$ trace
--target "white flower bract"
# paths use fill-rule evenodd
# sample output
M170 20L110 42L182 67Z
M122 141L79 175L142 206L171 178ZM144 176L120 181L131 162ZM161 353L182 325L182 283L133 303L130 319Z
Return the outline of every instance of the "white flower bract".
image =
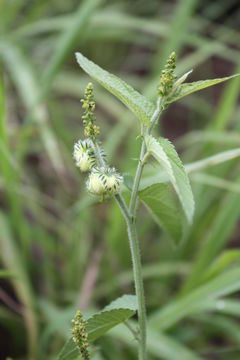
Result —
M95 154L93 149L91 140L87 139L83 140L78 140L74 145L73 157L74 157L76 164L76 165L82 172L86 172L91 170L96 164Z
M87 184L88 191L95 195L101 195L105 193L105 188L103 183L99 176L99 174L95 173L91 173L89 176L89 178Z
M121 175L114 169L116 168L93 168L92 171L89 176L87 183L87 188L89 192L95 195L108 195L112 196L115 195L120 192L120 188L123 180Z

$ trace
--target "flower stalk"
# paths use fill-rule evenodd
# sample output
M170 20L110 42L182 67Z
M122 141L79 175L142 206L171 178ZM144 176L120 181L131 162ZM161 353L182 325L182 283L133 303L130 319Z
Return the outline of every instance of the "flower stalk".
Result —
M95 104L93 96L93 88L91 82L87 87L85 93L85 98L81 100L84 111L82 118L84 126L84 133L87 139L79 142L75 146L75 151L74 156L78 167L83 171L91 171L87 183L87 187L90 193L104 197L105 194L113 197L119 206L126 223L132 260L135 289L138 304L139 346L139 360L147 360L147 348L146 344L147 340L146 311L143 282L140 249L137 232L136 222L137 208L137 199L140 182L145 162L148 156L144 139L144 134L150 134L158 120L160 115L164 108L164 100L171 90L175 77L174 71L175 67L175 54L172 53L162 74L158 90L159 96L156 107L151 119L151 124L149 127L143 126L141 130L142 142L140 156L134 179L129 207L127 205L120 192L122 180L122 176L116 172L115 168L111 168L107 165L103 151L100 147L97 138L99 134L99 128L95 123L95 117L94 112L95 108Z

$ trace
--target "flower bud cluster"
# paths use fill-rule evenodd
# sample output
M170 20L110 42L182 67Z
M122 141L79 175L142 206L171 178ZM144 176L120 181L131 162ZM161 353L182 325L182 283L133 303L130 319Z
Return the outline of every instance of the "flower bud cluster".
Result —
M95 104L93 94L93 87L92 83L89 83L86 88L85 93L85 98L81 99L82 107L84 110L84 116L83 114L82 119L84 126L84 133L87 138L94 139L99 135L99 127L95 124L96 120L94 114L95 108Z
M79 349L84 360L89 360L90 358L88 350L89 345L88 336L86 329L86 322L83 318L82 312L78 311L77 312L75 316L75 317L72 321L73 326L72 329L72 335L73 335L72 339Z
M83 172L87 172L91 170L95 165L96 167L96 160L93 147L92 141L90 139L89 139L82 140L78 140L74 145L73 157L74 157L76 164L77 167Z
M176 78L174 71L176 67L176 55L173 51L167 61L167 65L166 63L165 68L162 72L158 89L158 92L159 96L163 97L167 97L170 93L173 87L174 82Z
M113 196L119 193L123 179L121 175L113 168L105 166L105 153L99 146L96 137L99 132L99 128L95 124L95 115L94 117L95 103L93 97L93 88L91 82L87 87L85 93L85 99L81 100L85 112L82 118L85 127L84 132L87 139L77 141L74 146L73 156L77 167L79 168L81 172L90 172L86 185L89 192L92 194L104 197L105 195L109 196Z

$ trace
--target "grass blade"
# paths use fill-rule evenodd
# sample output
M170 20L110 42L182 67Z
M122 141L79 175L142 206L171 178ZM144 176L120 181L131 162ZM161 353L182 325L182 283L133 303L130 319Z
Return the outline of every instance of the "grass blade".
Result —
M48 66L45 71L43 78L43 86L45 91L49 88L55 76L59 70L69 52L73 47L80 33L84 33L85 28L86 28L90 18L99 6L103 0L84 0L80 5L76 12L72 18L69 28L61 34L59 39L57 42L56 48L50 61Z
M0 245L0 255L1 261L5 266L11 273L17 274L17 278L13 278L11 281L15 289L17 295L24 307L23 310L23 315L25 320L28 336L29 348L29 352L30 358L36 358L37 345L38 339L38 332L36 319L34 311L33 300L32 292L30 284L21 259L19 255L20 253L9 230L8 222L5 216L0 212L0 226L1 230Z
M182 319L190 315L200 308L205 303L203 302L208 301L215 300L223 296L231 294L240 290L240 268L236 269L233 269L222 274L205 284L199 287L181 298L176 300L169 304L159 311L151 315L149 322L150 326L157 329L161 330L166 329Z

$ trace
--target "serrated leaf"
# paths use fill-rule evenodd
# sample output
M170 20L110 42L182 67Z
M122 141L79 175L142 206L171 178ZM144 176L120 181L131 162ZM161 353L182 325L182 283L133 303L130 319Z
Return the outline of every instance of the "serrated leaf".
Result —
M116 310L104 311L98 314L93 315L87 322L86 327L90 341L94 341L95 340L103 335L112 328L121 323L125 321L129 318L135 314L135 311L128 309L114 309Z
M73 341L71 337L65 344L58 356L57 360L75 360L79 359L80 360L80 352L79 350Z
M137 300L135 295L123 295L123 296L113 301L100 312L93 315L86 320L86 330L88 334L88 338L90 342L95 340L103 335L109 330L115 326L125 321L136 313L137 309ZM74 360L79 358L80 353L77 347L71 337L65 344L58 356L58 360Z
M167 99L167 103L169 104L178 100L188 95L197 91L199 91L208 87L224 82L237 76L239 76L239 74L238 74L227 77L214 79L204 80L188 83L181 84L178 88L174 94Z
M132 295L125 295L120 298L114 301L106 307L100 312L94 315L87 319L86 326L87 334L88 332L89 341L93 341L105 334L109 330L115 326L125 321L129 318L134 315L137 309L137 304L136 297Z
M183 209L187 219L190 224L192 221L194 210L194 201L192 192L188 177L184 167L174 147L167 139L161 138L158 140L150 135L146 135L145 139L147 150L155 159L159 164L163 170L165 170L178 196Z
M153 103L134 89L124 81L112 74L103 69L85 57L79 52L76 52L76 58L78 63L83 70L91 77L98 82L111 93L115 96L135 114L141 122L145 125L149 125L151 117L155 109Z
M178 244L181 240L183 236L183 220L177 207L171 195L171 192L167 184L155 184L139 192L139 196L141 200L153 217L156 222L173 240L175 244Z
M134 295L124 295L120 297L113 301L102 310L105 311L106 311L118 309L128 309L134 311L134 312L137 311L137 297Z

